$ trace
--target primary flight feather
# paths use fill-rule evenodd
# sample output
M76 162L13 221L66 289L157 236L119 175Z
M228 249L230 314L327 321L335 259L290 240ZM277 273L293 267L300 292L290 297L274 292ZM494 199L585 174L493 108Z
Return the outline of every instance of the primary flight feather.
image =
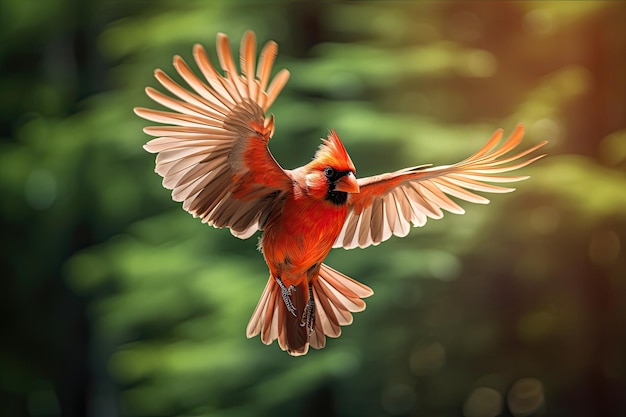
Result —
M310 345L318 349L325 346L326 336L339 337L342 326L352 323L352 313L365 310L364 298L374 294L370 288L323 264L332 247L355 248L376 245L392 236L407 236L411 226L423 226L428 218L442 218L443 210L460 214L465 211L449 196L475 203L488 203L487 199L473 191L497 193L510 192L514 189L492 184L520 181L528 177L501 175L530 164L544 155L521 159L543 146L545 142L509 156L522 140L523 126L519 125L501 145L502 130L498 130L479 151L457 164L439 167L419 166L371 177L356 179L356 170L337 133L332 129L310 163L292 170L281 168L266 146L274 131L274 117L265 115L290 77L285 68L269 80L278 45L270 40L262 49L257 66L255 34L248 30L241 41L239 72L235 64L227 37L221 33L217 35L217 53L222 73L215 70L202 46L194 45L193 55L203 78L198 77L179 55L174 57L173 66L187 85L183 87L157 68L154 75L170 96L148 87L146 94L169 111L135 108L136 115L163 125L146 127L143 132L156 137L144 146L147 151L157 154L155 171L163 177L163 187L172 190L172 198L183 203L183 208L206 223L219 228L228 227L233 235L245 239L262 230L259 246L270 271L269 279L247 327L247 337L259 335L266 345L278 340L279 347L293 355L305 355Z

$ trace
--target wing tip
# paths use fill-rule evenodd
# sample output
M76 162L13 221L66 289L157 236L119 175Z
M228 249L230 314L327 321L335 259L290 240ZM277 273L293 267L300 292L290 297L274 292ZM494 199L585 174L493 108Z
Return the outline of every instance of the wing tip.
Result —
M152 150L150 146L150 144L149 142L145 144L142 147L144 150L150 153L156 153L156 151ZM156 173L156 170L155 171Z
M184 63L184 60L180 55L176 54L172 57L172 62L174 66L174 67L178 67L181 63Z
M150 109L143 107L138 106L133 108L133 112L138 116L142 118L146 119L145 115L150 112Z
M228 40L228 36L223 32L219 32L216 34L216 38L217 42L223 42L224 39Z
M254 31L250 29L247 29L244 33L242 37L242 39L246 39L247 41L256 39L256 36Z
M194 55L197 53L201 52L205 52L204 46L203 45L199 43L195 43L192 48L192 51Z

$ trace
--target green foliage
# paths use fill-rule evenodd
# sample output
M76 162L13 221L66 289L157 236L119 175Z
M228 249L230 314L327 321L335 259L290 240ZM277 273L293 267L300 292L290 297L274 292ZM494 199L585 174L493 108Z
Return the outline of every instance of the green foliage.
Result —
M268 416L273 415L440 416L553 415L619 415L625 411L615 392L623 382L626 207L626 124L623 108L623 9L611 2L356 2L137 2L95 1L89 7L62 1L40 3L8 0L2 2L0 105L0 211L2 218L2 304L9 318L4 334L12 342L0 345L0 392L10 401L0 407L0 415L121 415ZM549 139L548 157L523 171L532 176L512 194L492 196L490 206L465 205L465 216L450 215L373 249L331 252L327 263L373 288L375 293L338 340L330 339L326 348L297 359L244 335L247 323L269 275L254 237L245 242L202 224L173 203L154 172L153 157L140 148L148 139L131 108L150 104L143 92L157 66L172 75L171 57L177 53L190 63L193 43L204 44L212 57L216 31L227 32L235 49L245 29L256 30L259 44L274 38L280 45L276 68L288 67L293 76L273 108L278 129L270 147L285 168L307 163L329 128L337 129L362 176L427 163L450 164L470 155L500 126L508 134L518 122L526 123L526 145Z

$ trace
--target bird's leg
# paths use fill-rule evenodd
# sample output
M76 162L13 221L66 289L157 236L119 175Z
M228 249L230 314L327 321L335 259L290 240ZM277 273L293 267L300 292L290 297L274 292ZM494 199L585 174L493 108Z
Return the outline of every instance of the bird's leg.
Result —
M280 286L283 300L286 307L289 312L295 317L297 317L296 310L290 297L291 292L296 290L295 286L291 285L287 288L279 277L275 277L276 282Z
M305 325L309 330L309 336L313 333L315 329L315 304L312 287L309 282L309 298L304 310L301 321L300 326L304 327Z

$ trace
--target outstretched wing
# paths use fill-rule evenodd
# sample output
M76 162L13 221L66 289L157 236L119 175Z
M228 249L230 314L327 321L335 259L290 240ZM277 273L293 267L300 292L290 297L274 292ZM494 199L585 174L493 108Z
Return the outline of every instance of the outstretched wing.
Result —
M515 189L485 183L506 183L524 180L528 176L503 176L499 174L515 170L530 164L545 155L540 155L527 160L520 159L548 143L544 142L511 156L504 157L519 145L523 136L524 127L520 124L503 144L498 147L503 131L499 129L480 150L470 157L454 165L437 167L413 167L390 173L359 179L360 192L356 194L349 194L347 215L342 229L333 246L347 249L376 245L394 235L403 237L408 234L411 224L415 226L423 226L429 217L437 220L443 216L442 209L462 215L465 211L448 196L475 203L488 204L489 200L471 191L498 193L510 192Z
M175 55L173 64L178 73L190 88L181 86L159 69L155 70L155 77L173 96L166 95L150 87L146 88L147 96L171 111L134 108L135 113L145 119L166 125L146 127L143 132L156 137L143 147L151 153L157 153L155 171L163 177L163 187L172 190L172 198L183 203L183 208L206 223L216 227L229 227L235 236L246 238L262 228L272 210L283 202L286 191L290 189L290 178L271 155L267 146L274 129L273 115L266 119L265 114L289 78L289 72L283 68L269 84L271 70L277 51L276 42L268 42L262 50L255 76L256 45L254 32L247 31L242 39L240 53L241 76L236 68L227 37L221 33L217 35L217 52L224 75L217 72L210 62L202 46L196 44L193 50L194 58L205 80L196 76L181 57Z

